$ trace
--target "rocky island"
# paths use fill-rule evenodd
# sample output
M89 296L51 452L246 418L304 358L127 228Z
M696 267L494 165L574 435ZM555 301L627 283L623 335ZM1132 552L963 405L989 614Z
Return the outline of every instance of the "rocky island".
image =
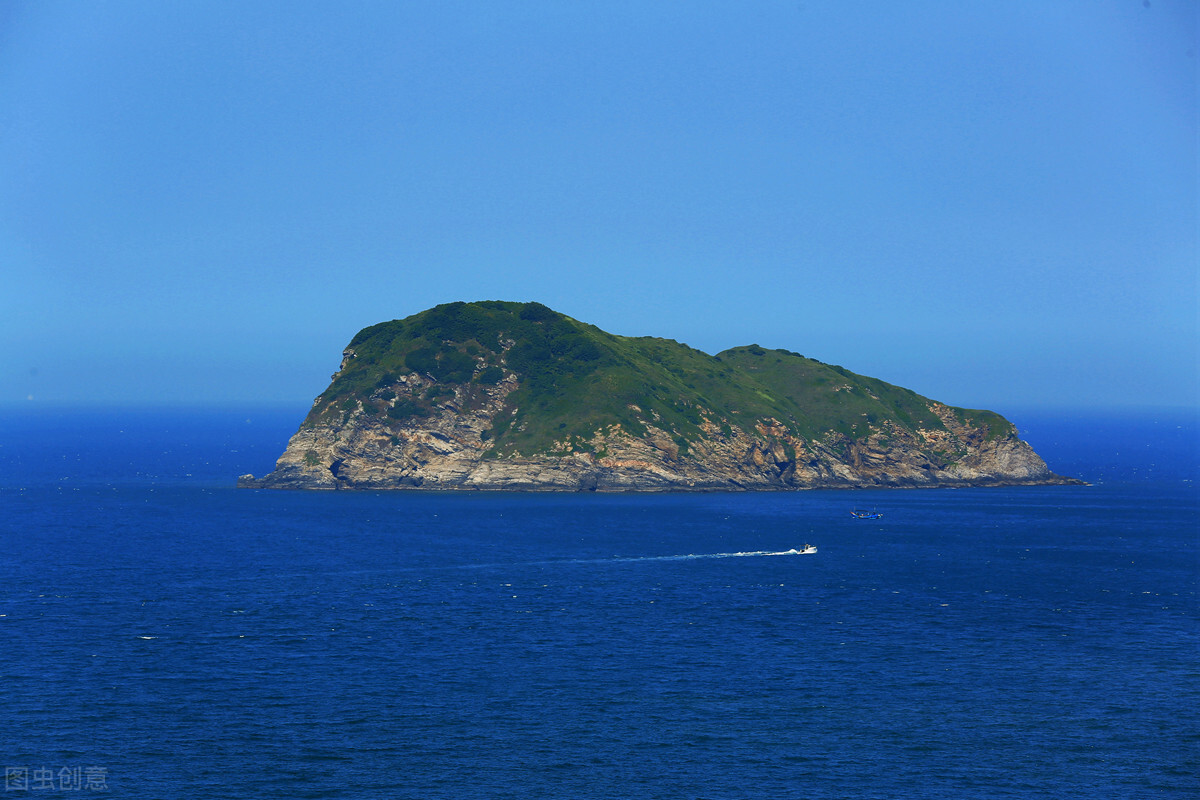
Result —
M272 472L260 478L244 474L237 483L245 488L531 490L596 491L769 490L824 488L997 486L1080 483L1053 473L1006 419L992 412L950 407L905 389L791 352L748 345L709 355L669 339L615 336L533 302L455 302L362 330L350 342L331 384L317 399Z

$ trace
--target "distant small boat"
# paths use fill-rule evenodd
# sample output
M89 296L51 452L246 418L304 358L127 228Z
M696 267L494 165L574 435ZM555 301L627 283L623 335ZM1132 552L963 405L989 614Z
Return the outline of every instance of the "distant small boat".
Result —
M798 555L803 554L815 554L817 551L817 547L806 543L799 549L793 548L786 552L789 554L794 554Z
M851 513L852 518L859 519L865 519L869 520L874 519L881 519L884 514L873 511L852 510Z

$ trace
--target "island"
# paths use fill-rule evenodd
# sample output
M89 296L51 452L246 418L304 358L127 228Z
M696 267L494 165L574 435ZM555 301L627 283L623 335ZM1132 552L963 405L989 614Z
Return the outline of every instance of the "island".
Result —
M1004 417L992 412L953 407L922 397L915 392L786 350L741 345L712 356L670 339L613 335L535 302L453 302L361 330L344 350L341 365L267 476L241 475L239 487L283 489L415 489L540 491L721 491L888 487L905 488L1072 484L1082 482L1054 474Z

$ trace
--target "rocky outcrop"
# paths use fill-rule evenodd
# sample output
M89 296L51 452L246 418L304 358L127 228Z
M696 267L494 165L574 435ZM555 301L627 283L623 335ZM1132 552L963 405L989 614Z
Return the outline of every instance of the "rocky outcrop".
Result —
M643 491L962 486L1073 483L1052 473L1007 420L993 412L950 407L896 386L789 351L742 345L711 356L670 339L616 336L535 303L482 301L450 303L361 330L343 351L341 365L268 476L241 476L238 485L251 488Z
M962 422L949 407L934 403L928 406L945 427L910 430L886 420L856 440L832 431L818 438L804 439L771 417L740 426L705 415L699 437L687 442L651 424L638 436L615 424L594 432L589 441L557 441L548 453L496 453L489 440L500 416L516 413L506 401L519 384L512 374L493 386L465 383L440 398L434 413L401 421L358 403L335 421L310 419L290 440L274 471L261 478L244 474L237 483L246 488L336 489L420 489L588 491L782 490L811 488L936 487L1079 483L1052 473L1041 458L1011 428L1004 434ZM400 377L383 393L391 410L438 384L415 372ZM354 356L348 350L342 367Z

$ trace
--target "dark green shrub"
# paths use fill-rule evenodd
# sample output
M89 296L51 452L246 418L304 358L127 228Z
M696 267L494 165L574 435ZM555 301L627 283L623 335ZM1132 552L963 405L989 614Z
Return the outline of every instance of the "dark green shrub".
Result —
M399 421L415 417L426 417L430 415L430 410L420 405L409 399L405 399L396 403L393 407L389 408L387 415L391 419Z
M470 356L455 349L447 348L438 353L437 366L432 373L439 381L454 383L464 383L470 380L476 365L475 360Z
M486 385L494 385L498 383L503 379L504 375L503 371L500 367L493 365L486 368L480 372L476 379L478 383Z
M539 367L544 367L552 358L552 353L546 345L540 342L525 341L515 344L507 355L507 362L509 367L516 372L527 375Z
M422 347L409 353L405 358L405 365L410 369L417 373L433 375L438 368L437 355L437 351L431 347Z
M529 302L524 305L521 310L519 316L523 320L537 322L541 322L557 318L559 315L548 307L538 302Z

